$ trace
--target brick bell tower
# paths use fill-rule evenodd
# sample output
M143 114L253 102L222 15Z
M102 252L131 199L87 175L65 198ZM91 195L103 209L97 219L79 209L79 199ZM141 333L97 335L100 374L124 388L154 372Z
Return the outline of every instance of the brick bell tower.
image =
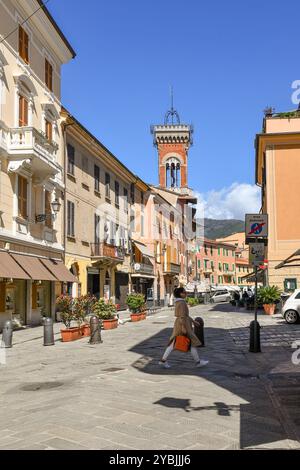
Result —
M159 182L159 187L182 194L189 193L188 182L188 151L193 142L193 128L191 125L181 124L178 112L174 109L173 102L173 92L171 98L171 109L166 112L164 125L157 125L151 126L151 132L154 137L154 144L157 148L158 152Z

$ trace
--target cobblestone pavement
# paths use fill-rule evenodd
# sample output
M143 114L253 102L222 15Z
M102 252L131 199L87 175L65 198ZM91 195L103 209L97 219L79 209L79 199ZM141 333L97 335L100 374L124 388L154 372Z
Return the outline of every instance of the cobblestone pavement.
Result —
M61 343L59 333L60 325L55 325L56 346L42 347L42 327L15 332L13 349L6 350L6 365L0 365L0 393L1 397L0 420L0 449L241 449L258 449L300 449L300 366L292 363L292 342L300 338L300 325L286 325L279 316L269 317L261 314L259 320L262 326L262 354L249 353L249 324L254 314L234 309L228 304L215 305L194 307L191 312L193 318L200 315L205 321L206 347L199 349L201 356L210 360L208 367L196 369L189 354L174 352L170 358L171 370L160 369L158 361L170 335L173 322L173 313L169 311L157 313L142 322L121 324L117 330L103 332L103 344L91 346L86 338L72 343Z

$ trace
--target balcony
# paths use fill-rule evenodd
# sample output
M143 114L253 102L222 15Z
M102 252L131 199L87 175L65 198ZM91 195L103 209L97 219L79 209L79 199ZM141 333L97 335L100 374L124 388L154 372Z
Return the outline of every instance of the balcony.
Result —
M168 263L166 264L168 265L164 266L163 271L164 274L172 274L177 275L175 274L180 274L181 269L181 265L180 264L172 263Z
M154 275L154 267L152 264L140 263L135 263L133 267L133 272L139 274L143 274Z
M45 134L32 127L19 127L7 129L0 128L0 145L11 162L11 171L15 171L16 164L21 165L23 161L30 160L33 173L43 173L47 174L51 173L54 175L61 171L61 167L56 161L56 156L58 149L58 144L53 141L49 141Z
M95 243L91 244L91 257L94 258L106 259L109 260L122 261L124 260L125 252L123 247L119 247L114 245L103 242L98 242L100 243Z

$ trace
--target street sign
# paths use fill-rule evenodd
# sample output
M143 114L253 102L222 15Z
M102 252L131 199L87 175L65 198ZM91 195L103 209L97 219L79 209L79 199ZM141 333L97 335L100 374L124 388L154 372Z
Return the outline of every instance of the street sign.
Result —
M246 214L245 219L245 231L246 239L253 238L267 238L268 236L268 215L266 214Z
M249 264L255 267L259 267L264 264L265 256L265 248L264 243L250 243L249 246Z

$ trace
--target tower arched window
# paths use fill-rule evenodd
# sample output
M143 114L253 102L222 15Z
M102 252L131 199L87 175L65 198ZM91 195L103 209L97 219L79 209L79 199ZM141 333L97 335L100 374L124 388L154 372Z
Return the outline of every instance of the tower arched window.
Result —
M173 157L172 157L167 160L166 165L166 187L169 188L179 188L181 184L180 177L180 162L177 158Z

